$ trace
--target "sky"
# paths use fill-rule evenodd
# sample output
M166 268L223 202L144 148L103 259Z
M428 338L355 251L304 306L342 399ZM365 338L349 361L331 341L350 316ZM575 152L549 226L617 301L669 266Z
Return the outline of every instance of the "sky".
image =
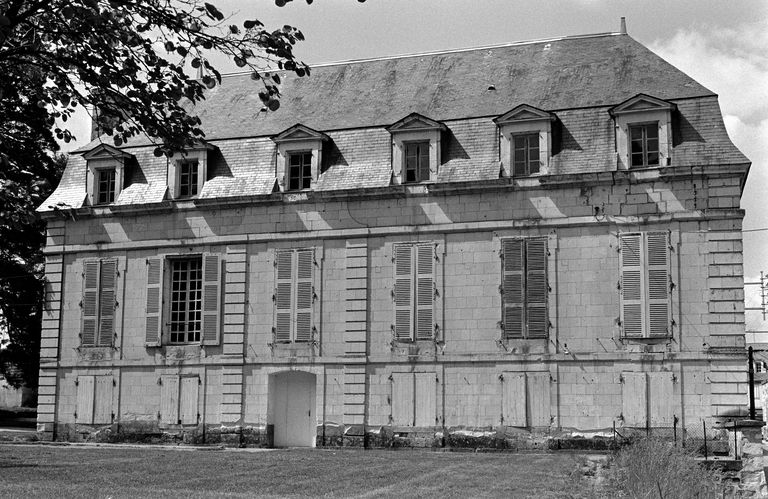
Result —
M744 266L746 283L760 281L760 271L768 272L768 210L764 209L762 194L768 184L768 3L764 0L740 0L736 2L717 0L540 0L371 0L361 3L356 0L316 0L309 6L305 0L295 0L279 8L272 0L209 0L231 17L230 21L241 25L244 19L259 19L271 30L286 24L300 28L307 39L296 48L297 58L311 65L345 60L499 44L564 36L619 31L620 17L625 16L628 34L720 96L720 103L730 138L753 163L740 205L747 211L744 221ZM90 125L86 115L74 119L73 132L82 140L66 145L65 150L71 150L88 142ZM763 321L761 312L747 312L747 329L768 330L768 321ZM760 305L759 286L747 286L747 307Z

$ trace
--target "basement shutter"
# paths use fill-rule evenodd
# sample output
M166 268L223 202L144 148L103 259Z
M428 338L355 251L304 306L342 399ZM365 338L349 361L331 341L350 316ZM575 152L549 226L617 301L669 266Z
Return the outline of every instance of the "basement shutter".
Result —
M220 295L221 271L222 263L219 255L207 254L203 256L203 302L202 306L203 310L202 321L202 345L218 345L220 341Z
M83 290L81 318L81 346L95 346L98 320L98 291L99 269L99 261L85 261L83 273Z
M395 329L395 338L398 340L411 340L413 328L413 299L412 295L413 285L413 245L402 244L394 246L394 268L395 272L394 281Z
M162 298L163 270L164 262L163 258L150 258L146 260L147 276L147 291L146 312L145 345L150 346L160 346L161 342L162 326Z
M95 394L94 409L93 424L112 424L112 408L113 386L113 380L111 376L95 376Z
M161 377L161 395L160 408L161 422L165 424L179 424L179 377L176 375L165 375Z
M434 258L434 249L429 245L415 245L417 267L416 278L417 282L416 289L416 340L429 340L433 338L434 332L433 312L434 292L433 266Z
M524 247L522 239L507 239L502 242L503 274L502 288L504 308L503 320L504 339L522 338L524 327L523 321L524 301L523 269L524 265L523 254Z
M644 329L643 324L643 287L642 278L643 274L642 267L642 234L621 235L620 249L621 283L621 320L624 336L629 337L642 337Z
M507 426L527 427L527 400L525 373L503 372L502 393L502 410L503 424Z
M112 346L115 329L115 318L116 296L117 272L118 270L117 259L101 260L100 279L99 302L99 319L98 342L98 346Z
M186 377L181 378L181 391L179 411L179 418L181 424L189 425L198 423L198 408L199 386L200 382L198 376Z
M436 395L437 386L435 373L423 373L415 373L415 395L414 399L415 411L415 427L437 426Z
M673 411L674 401L672 372L656 372L654 373L648 373L649 381L649 391L650 423L651 427L668 427L672 425L674 416Z
M275 342L291 342L292 316L292 285L293 251L278 251L276 254L276 277L275 300L275 314L274 337Z
M91 375L77 377L77 397L76 422L83 424L93 424L94 406L95 377Z
M313 250L296 250L296 282L295 311L296 316L295 323L295 342L310 342L312 339L312 325L313 287L313 277L314 255Z
M550 374L546 372L544 373L530 373L527 375L528 393L528 399L530 402L530 425L534 427L549 427L551 417L550 406Z
M625 427L645 427L647 414L647 385L645 373L622 373L623 382L622 389L622 413Z
M645 233L647 243L648 295L648 336L669 336L670 314L669 289L669 255L667 233Z
M526 239L526 308L527 338L545 338L548 332L547 307L548 286L546 273L547 261L547 251L546 240L542 238Z
M413 426L414 422L414 377L413 373L392 373L392 404L391 408L392 414L392 424L399 426Z

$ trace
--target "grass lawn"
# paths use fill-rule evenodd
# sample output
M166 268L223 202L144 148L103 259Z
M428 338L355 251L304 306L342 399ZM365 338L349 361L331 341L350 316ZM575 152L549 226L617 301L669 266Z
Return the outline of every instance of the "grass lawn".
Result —
M221 450L177 450L29 445L0 445L0 497L69 497L110 498L127 497L408 497L438 498L449 497L588 497L588 490L580 491L578 482L567 476L577 467L578 458L569 454L462 453L421 451L347 450L275 450L256 452Z

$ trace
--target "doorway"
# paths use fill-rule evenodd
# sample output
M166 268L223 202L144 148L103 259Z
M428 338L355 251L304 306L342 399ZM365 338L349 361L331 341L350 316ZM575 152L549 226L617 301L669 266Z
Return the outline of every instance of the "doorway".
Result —
M310 373L297 371L275 373L269 377L269 409L268 422L272 424L274 429L274 447L316 447L316 376Z

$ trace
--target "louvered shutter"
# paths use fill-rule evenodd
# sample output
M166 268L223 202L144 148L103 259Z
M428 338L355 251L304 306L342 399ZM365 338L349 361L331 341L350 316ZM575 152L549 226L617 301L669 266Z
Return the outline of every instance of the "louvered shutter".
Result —
M312 339L312 329L313 283L314 251L310 249L296 251L296 272L295 287L296 291L295 302L295 342L310 342Z
M547 271L547 249L546 240L541 238L526 240L526 282L525 286L526 296L526 317L528 337L533 338L543 338L547 336L548 331L547 308L548 287L546 269Z
M146 324L145 331L145 345L150 346L160 346L161 342L162 324L162 296L163 270L164 262L163 258L151 258L146 260L147 276Z
M642 337L644 329L643 310L643 297L642 234L637 234L621 235L620 241L621 291L621 319L624 337Z
M95 377L91 375L85 376L78 376L77 381L77 397L76 422L84 424L93 424L94 406Z
M521 338L523 334L524 294L523 273L524 263L523 258L524 242L520 239L507 239L502 242L503 274L502 290L503 294L503 325L505 338Z
M220 336L220 322L221 294L220 290L222 262L219 255L207 254L203 256L203 301L202 306L203 310L202 321L202 343L205 345L218 345Z
M179 424L179 375L166 375L161 377L161 395L160 406L161 422L167 424Z
M115 328L115 318L117 275L118 266L117 260L101 260L99 295L99 318L98 341L98 346L112 346Z
M433 308L434 300L434 251L432 245L416 245L416 321L415 325L416 333L416 339L421 340L429 340L433 338L434 334Z
M274 340L277 342L291 342L292 316L292 303L293 251L278 251L276 254L276 276L275 299L275 313Z
M81 308L81 346L95 346L98 324L98 295L99 273L100 264L99 261L85 261L83 273L83 292Z
M646 240L647 260L646 258L648 295L647 306L647 330L649 336L669 336L670 314L668 234L664 233L646 233Z
M395 325L395 338L398 340L412 340L413 322L413 252L414 247L411 245L395 245L394 250L394 268L395 272L394 283Z

